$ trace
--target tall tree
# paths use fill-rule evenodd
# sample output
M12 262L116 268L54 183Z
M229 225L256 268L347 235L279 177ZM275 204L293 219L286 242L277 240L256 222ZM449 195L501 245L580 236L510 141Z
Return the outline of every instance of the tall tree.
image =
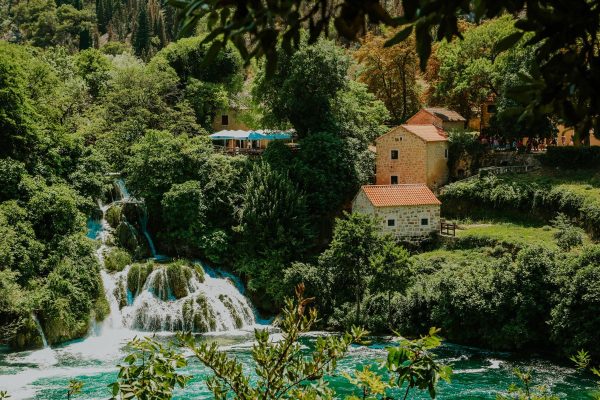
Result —
M390 114L390 123L395 124L400 124L414 114L420 108L419 92L417 84L418 58L415 48L414 36L392 46L385 46L386 42L397 33L397 29L387 31L384 35L379 35L369 32L361 42L361 47L353 54L362 67L359 74L359 80L367 85L370 91L376 95L386 106Z
M357 323L361 323L361 314L360 307L367 288L368 279L372 272L371 255L377 252L381 242L378 226L370 216L356 213L346 214L345 218L337 220L334 229L333 237L328 249L323 252L319 259L319 263L331 271L335 281L332 286L339 288L344 294L340 293L339 297L343 299L344 295L354 299L356 310L355 318Z
M133 45L136 55L145 59L150 57L151 39L152 34L151 30L150 21L148 14L147 6L146 2L142 2L137 17L137 21L136 28L133 34L134 38L134 43Z
M303 137L316 132L331 131L335 124L332 114L331 102L339 91L343 90L348 84L347 73L349 61L342 48L336 46L333 41L322 40L314 45L305 45L291 57L282 57L277 69L272 77L268 78L264 68L258 78L253 93L257 101L265 106L267 113L267 125L280 126L288 121L295 128L299 136Z
M213 33L206 38L218 49L230 41L236 45L246 60L266 56L269 71L274 72L278 59L276 48L280 45L290 53L301 46L301 29L309 25L309 42L314 43L321 34L328 34L333 24L340 36L353 40L363 33L367 22L402 28L387 44L395 44L415 33L421 68L425 69L434 42L460 37L459 22L462 16L478 22L508 13L520 16L515 22L517 32L500 38L499 50L511 47L525 33L532 33L528 43L541 45L535 55L539 72L520 88L531 92L532 103L527 112L556 113L568 125L575 126L581 135L589 135L590 127L600 136L600 51L600 7L597 1L587 0L478 0L449 2L445 0L403 0L400 6L385 9L388 3L376 0L363 1L347 0L340 1L323 0L316 3L306 0L291 0L283 4L268 2L216 2L212 0L187 0L177 3L185 9L184 29L193 29L201 18L209 16L209 29Z

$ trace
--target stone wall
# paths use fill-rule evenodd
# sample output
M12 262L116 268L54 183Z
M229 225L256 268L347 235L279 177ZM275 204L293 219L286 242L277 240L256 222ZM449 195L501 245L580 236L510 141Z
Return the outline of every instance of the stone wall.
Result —
M377 147L376 164L376 184L381 185L391 184L391 176L398 176L398 184L413 183L427 183L427 158L426 143L421 139L415 135L398 126L388 133L382 136L376 140ZM399 150L399 155L397 160L391 160L391 150Z
M449 177L448 160L447 156L448 154L448 144L447 140L442 142L427 142L427 179L426 183L428 187L434 191L441 186L445 185L448 181Z
M238 111L234 110L224 110L217 113L214 118L212 124L213 131L216 132L223 130L248 130L247 126L239 120ZM228 118L228 124L223 126L222 121L222 116L227 114Z
M414 241L428 236L434 232L439 232L440 226L440 205L423 205L409 206L387 207L375 208L361 189L353 203L353 212L357 212L373 216L379 225L382 234L393 234L398 240ZM393 227L388 226L388 219L396 220ZM428 225L421 225L421 219L428 218Z

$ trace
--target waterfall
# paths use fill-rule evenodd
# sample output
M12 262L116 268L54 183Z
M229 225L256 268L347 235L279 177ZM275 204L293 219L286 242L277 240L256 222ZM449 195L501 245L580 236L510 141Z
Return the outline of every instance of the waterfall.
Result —
M121 178L115 180L115 184L118 190L120 195L120 199L123 201L128 201L131 197L129 192L125 185L124 180Z
M45 349L49 347L44 333L40 323L38 319L35 314L31 313L31 317L35 324L39 335L42 340L44 350Z
M111 273L104 269L104 254L111 249L110 240L113 230L106 220L106 212L112 205L135 200L130 195L123 181L118 179L115 184L119 191L121 197L112 203L105 205L98 203L103 216L99 224L90 224L97 232L94 237L101 242L96 255L102 267L101 276L106 297L109 304L110 314L101 324L100 332L120 330L163 331L187 330L197 332L230 331L256 324L255 312L250 302L243 294L243 286L233 275L208 268L204 268L201 263L181 261L169 264L155 264L151 262L126 266L123 271ZM164 261L166 257L157 255L151 236L146 228L148 214L144 213L141 225L153 256L157 260Z

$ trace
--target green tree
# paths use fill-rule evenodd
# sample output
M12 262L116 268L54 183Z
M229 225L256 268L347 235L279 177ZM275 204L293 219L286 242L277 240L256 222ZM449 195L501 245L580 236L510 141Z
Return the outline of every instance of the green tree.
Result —
M101 91L109 79L110 64L106 57L99 51L95 49L88 49L78 53L75 63L78 73L88 86L90 94L95 98L99 96Z
M0 43L0 156L5 157L12 157L19 160L26 160L31 157L32 149L36 147L38 140L38 129L34 121L37 116L31 100L27 93L27 82L22 62L25 61L18 54L14 45L10 45L6 43Z
M321 40L315 44L303 46L297 53L281 60L274 75L268 79L264 68L258 77L253 92L257 102L263 104L267 113L265 122L269 125L281 125L289 122L296 130L300 138L312 133L331 130L335 125L332 115L332 101L338 92L348 85L347 72L349 65L349 59L341 48L331 41Z
M380 250L372 255L370 260L373 273L373 277L369 284L371 291L375 292L380 291L386 292L387 298L388 322L392 324L392 308L391 304L393 292L404 292L410 283L411 273L411 261L409 253L402 247L398 245L393 237L386 236L382 239L383 243Z
M600 305L600 246L595 245L586 248L579 254L574 254L566 258L560 263L561 271L559 278L559 289L555 296L556 303L551 312L550 326L553 342L560 346L568 354L572 354L582 348L590 350L592 356L597 357L600 353L594 345L600 338L600 319L594 311Z
M268 71L274 72L282 57L277 50L279 45L289 53L302 47L301 32L309 24L309 43L314 43L323 34L328 34L333 25L340 36L355 41L368 24L382 23L388 26L402 28L386 43L391 46L407 39L414 31L421 69L425 69L434 41L450 41L455 37L461 37L460 27L463 19L457 16L467 16L477 23L507 14L520 15L514 24L518 31L503 37L497 46L499 50L512 47L525 33L531 33L528 45L541 45L536 54L536 63L540 68L521 89L531 92L532 105L525 110L543 115L554 111L569 125L575 125L582 136L589 136L591 127L598 135L600 124L597 85L589 85L590 76L598 76L599 64L598 41L600 10L592 0L577 0L567 3L560 0L543 1L534 0L501 1L493 0L456 2L449 5L443 0L404 0L399 7L386 8L387 2L375 1L359 2L347 0L337 3L331 0L325 0L315 4L305 0L292 0L283 5L255 2L245 2L234 5L204 0L188 0L179 4L187 14L183 30L191 30L200 19L209 16L208 28L211 32L206 39L217 50L232 41L246 60L266 56Z
M206 229L206 203L200 182L196 181L188 181L181 184L174 184L169 191L165 193L161 202L162 208L165 233L161 233L161 237L166 236L170 245L174 247L178 253L181 251L185 254L191 254L190 250L186 251L186 247L193 246L200 249L205 239Z
M356 213L346 214L344 218L336 221L330 246L319 256L319 263L330 271L333 276L333 287L340 288L339 298L353 299L355 306L355 319L357 323L362 322L360 308L367 287L368 279L372 272L371 255L379 251L381 240L376 222L369 216Z
M133 47L136 55L145 59L149 58L151 47L151 38L152 34L151 29L146 2L142 2L138 11L136 28L133 34L134 39L133 42Z
M267 163L259 162L252 168L245 183L238 216L239 225L235 228L238 233L241 258L238 269L249 276L248 287L255 293L272 295L276 302L283 301L283 289L281 283L281 275L285 266L304 257L310 245L313 234L308 223L308 212L305 197L285 174L274 171Z
M151 338L140 339L136 338L128 343L129 354L125 358L123 363L119 365L119 380L110 385L112 392L112 399L126 399L135 398L140 400L161 399L170 399L176 386L183 388L192 376L181 374L176 370L187 365L187 361L185 357L170 346L165 346Z
M566 215L562 213L558 213L554 220L552 222L553 226L558 230L554 235L558 246L565 251L569 251L573 247L579 246L583 244L583 240L585 236L583 229L574 226Z

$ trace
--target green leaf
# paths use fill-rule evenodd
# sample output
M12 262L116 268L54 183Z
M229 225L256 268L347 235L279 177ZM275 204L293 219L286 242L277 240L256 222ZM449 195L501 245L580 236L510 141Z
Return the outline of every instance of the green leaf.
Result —
M412 33L413 29L413 25L409 25L396 34L395 36L385 42L384 47L390 47L399 43L405 40Z
M525 32L519 31L511 34L505 37L495 44L494 49L494 53L499 53L509 49L515 45L523 36Z

